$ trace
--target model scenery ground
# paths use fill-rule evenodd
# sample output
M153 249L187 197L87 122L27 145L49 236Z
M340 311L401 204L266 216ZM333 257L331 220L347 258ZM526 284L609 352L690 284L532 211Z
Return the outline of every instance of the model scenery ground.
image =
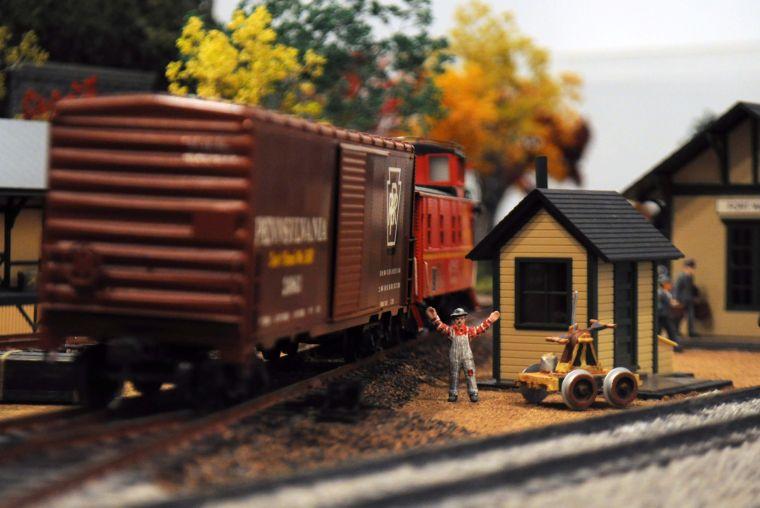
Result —
M317 391L304 398L279 405L227 429L212 439L205 439L134 471L120 474L119 490L126 497L114 497L106 482L68 498L76 503L99 505L107 491L116 505L137 501L130 493L144 492L142 501L189 492L340 464L479 436L500 434L615 412L600 397L590 410L582 412L569 411L558 396L551 396L540 406L528 405L517 391L480 390L481 402L472 405L463 394L458 403L447 403L448 340L434 335L431 340L409 351L355 373L355 379L365 385L363 403L358 412L338 416L324 411L324 392ZM760 353L733 351L709 351L691 350L675 356L675 370L693 372L697 377L733 379L736 387L759 385L760 376L749 368L760 360ZM489 377L492 339L486 335L474 340L473 347L480 377ZM15 416L29 408L24 406L1 406L2 417ZM658 401L636 401L635 407L662 403ZM32 407L37 411L50 410L43 406Z

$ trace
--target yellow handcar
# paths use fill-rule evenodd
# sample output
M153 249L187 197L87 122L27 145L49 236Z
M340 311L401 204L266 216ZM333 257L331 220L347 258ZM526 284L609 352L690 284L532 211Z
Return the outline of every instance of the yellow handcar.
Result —
M577 323L570 325L567 333L554 337L546 337L547 341L563 344L565 346L559 361L553 353L543 355L540 362L529 366L518 375L518 386L525 399L531 403L538 404L550 393L561 392L564 403L570 408L576 410L586 409L592 404L600 390L609 404L620 408L628 406L637 397L640 380L639 375L624 367L604 369L596 354L592 332L596 330L616 327L611 323L602 323L592 318L588 328L580 328ZM573 292L573 322L575 319L575 309L577 298L577 291ZM592 359L592 364L587 361L589 353Z

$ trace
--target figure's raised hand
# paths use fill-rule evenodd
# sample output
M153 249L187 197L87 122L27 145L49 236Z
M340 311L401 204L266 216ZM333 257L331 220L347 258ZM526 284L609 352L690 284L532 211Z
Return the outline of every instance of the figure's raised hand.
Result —
M490 323L493 323L497 321L500 317L500 313L498 310L494 310L489 316L488 319Z
M428 316L431 320L435 320L438 316L436 310L432 307L428 307L426 311L426 312Z

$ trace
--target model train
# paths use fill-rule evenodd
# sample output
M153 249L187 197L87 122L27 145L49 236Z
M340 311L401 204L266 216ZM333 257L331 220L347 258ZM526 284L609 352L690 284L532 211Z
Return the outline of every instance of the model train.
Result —
M299 342L340 341L347 357L365 355L422 325L422 317L415 308L430 299L442 301L472 297L472 265L462 255L472 247L472 203L463 197L464 157L457 146L441 143L392 139L336 128L260 109L219 102L162 95L128 95L60 101L52 122L49 177L39 289L42 334L47 348L57 349L71 336L86 336L97 342L80 355L81 396L88 405L107 404L124 380L131 380L142 393L152 393L168 380L183 385L195 396L245 397L261 377L257 349L272 359L297 350ZM415 189L415 145L418 149L417 170L424 186Z

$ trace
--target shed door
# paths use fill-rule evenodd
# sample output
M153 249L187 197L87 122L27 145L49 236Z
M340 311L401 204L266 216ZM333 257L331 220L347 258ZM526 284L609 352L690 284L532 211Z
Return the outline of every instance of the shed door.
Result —
M614 366L623 366L631 369L635 368L636 351L635 347L636 341L636 267L634 263L614 263L614 321L616 326L614 333Z

